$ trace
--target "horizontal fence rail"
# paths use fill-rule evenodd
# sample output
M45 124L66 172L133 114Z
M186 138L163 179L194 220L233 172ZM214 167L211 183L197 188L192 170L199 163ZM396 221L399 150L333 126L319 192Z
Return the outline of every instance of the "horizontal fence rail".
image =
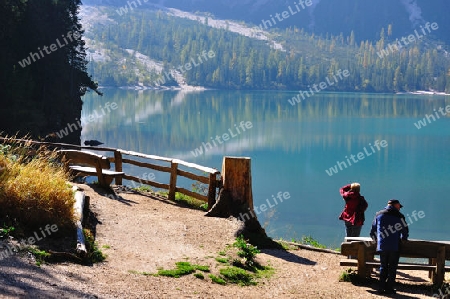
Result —
M107 157L110 162L114 163L116 172L123 172L123 164L129 164L139 167L146 168L170 174L170 181L168 184L139 178L125 173L123 179L132 181L158 188L169 190L168 196L169 200L175 200L176 192L189 196L208 203L208 210L216 203L216 189L221 187L221 179L216 178L221 174L217 169L207 167L177 159L157 156L119 149L104 147L82 146L61 143L41 142L23 139L5 138L0 136L0 142L30 145L47 146L53 149L65 149L88 150L94 151L109 152L113 153L113 157ZM178 175L194 181L209 185L207 196L178 186L177 181ZM182 166L206 173L206 175L200 175L184 170L179 169L179 166ZM118 177L114 180L117 185L122 185L122 177ZM151 163L151 160L166 163L166 166L159 165ZM144 162L131 159L133 158L140 158L150 160L149 162Z

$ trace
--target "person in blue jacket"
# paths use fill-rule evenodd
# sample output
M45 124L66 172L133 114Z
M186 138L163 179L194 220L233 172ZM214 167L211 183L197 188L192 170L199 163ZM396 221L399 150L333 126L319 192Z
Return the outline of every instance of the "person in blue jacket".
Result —
M394 287L398 263L399 261L399 249L401 241L407 241L409 234L408 226L404 215L399 211L403 207L397 199L391 199L385 208L377 213L373 222L370 235L377 243L377 251L380 256L380 270L379 293L392 294L396 293Z

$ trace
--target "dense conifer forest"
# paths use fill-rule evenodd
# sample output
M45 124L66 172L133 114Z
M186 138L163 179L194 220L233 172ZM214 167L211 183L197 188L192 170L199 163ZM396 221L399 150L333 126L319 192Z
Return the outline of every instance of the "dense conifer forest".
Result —
M144 9L134 10L119 16L114 9L108 9L108 16L115 21L115 25L96 26L87 35L108 52L112 59L107 62L99 62L93 61L90 69L101 85L119 86L143 84L151 87L158 78L170 86L174 81L164 79L156 72L147 69L136 60L136 53L140 53L164 64L166 72L192 62L196 62L190 70L183 73L188 84L224 89L290 89L309 90L329 78L328 91L400 92L422 90L450 91L450 56L446 49L446 45L433 38L433 34L440 26L436 23L429 23L410 32L415 36L415 42L409 42L407 34L403 41L392 36L396 26L389 25L381 29L378 40L372 42L368 40L360 41L352 31L349 36L327 34L318 36L299 28L293 27L282 30L273 28L270 32L273 39L282 45L284 49L274 49L265 41L257 40L228 31L227 28L217 29L195 21L169 16L163 12ZM205 51L213 51L215 57L199 63L198 57ZM336 75L346 70L350 76L344 77ZM136 75L136 68L140 69L143 76Z
M84 42L81 38L83 31L78 16L78 9L81 4L81 0L3 0L0 4L0 98L2 102L0 110L0 127L4 134L29 134L33 137L41 137L79 119L82 105L81 96L89 89L96 90L97 86L87 74ZM68 136L66 141L79 142L80 132L75 132Z

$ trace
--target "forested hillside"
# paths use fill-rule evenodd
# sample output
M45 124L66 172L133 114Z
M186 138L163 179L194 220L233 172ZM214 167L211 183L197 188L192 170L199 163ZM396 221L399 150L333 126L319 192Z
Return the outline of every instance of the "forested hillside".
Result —
M49 133L62 128L68 123L73 123L81 116L81 97L89 87L95 90L97 86L86 73L86 66L84 42L81 38L83 31L78 18L78 10L81 0L3 0L0 4L0 96L2 103L0 110L0 128L4 133L14 134L20 130L20 134L29 134L33 137L44 136ZM65 141L80 142L80 132L75 132L66 137Z
M446 0L348 0L288 0L284 1L262 0L255 1L249 0L155 0L86 0L82 2L87 5L97 5L112 6L116 8L125 7L133 7L133 2L139 4L136 9L153 7L157 5L176 8L189 12L204 12L222 19L241 20L254 25L260 25L263 20L270 20L271 15L275 17L272 27L281 29L293 27L304 28L307 32L319 35L331 34L338 35L342 32L347 37L353 30L359 41L364 40L374 41L378 38L382 27L386 28L388 24L395 24L395 30L392 37L399 38L409 34L420 25L430 22L437 22L441 28L434 33L437 38L450 44L450 19L448 15L450 8L450 1ZM290 13L288 17L280 21L274 16L285 11L290 12L290 8L295 14ZM296 5L300 8L298 13Z
M162 63L166 72L191 63L191 68L182 72L188 84L214 88L267 89L293 89L310 90L314 85L334 78L327 87L327 91L356 91L395 92L423 90L450 91L450 59L445 45L438 42L430 37L438 25L423 30L421 38L407 44L396 41L393 37L396 27L390 24L380 30L379 39L375 42L365 41L361 43L352 31L349 36L339 35L317 36L295 27L281 31L271 30L271 37L282 44L284 49L275 50L264 41L254 39L231 32L226 28L216 29L208 26L208 18L203 23L167 15L164 11L154 11L146 9L132 10L125 14L120 15L112 8L101 9L113 20L109 25L95 26L87 33L87 37L95 41L95 48L101 47L113 58L107 61L93 61L91 66L94 77L100 84L111 85L136 85L140 83L151 87L159 72L147 71L146 76L141 75L145 70L135 59L136 52L126 52L125 49L132 49ZM199 56L210 50L215 57L199 60ZM349 75L345 77L336 75L346 70ZM136 68L141 70L137 76Z

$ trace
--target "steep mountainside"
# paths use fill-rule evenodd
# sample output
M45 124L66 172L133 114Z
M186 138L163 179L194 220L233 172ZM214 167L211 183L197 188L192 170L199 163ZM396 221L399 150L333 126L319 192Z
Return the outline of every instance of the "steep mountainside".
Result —
M176 8L190 12L208 12L219 18L245 21L257 25L271 21L271 27L285 28L295 26L320 35L330 34L339 35L342 31L343 35L350 35L351 30L355 32L357 40L368 40L372 41L378 39L381 28L386 28L389 24L393 24L395 29L393 33L394 38L410 34L412 30L428 22L437 22L442 30L434 32L437 38L450 43L450 19L447 15L450 10L450 1L446 0L357 0L284 0L280 1L264 0L138 0L131 1L127 0L86 0L84 4L95 5L106 5L135 8L159 5ZM283 11L287 11L286 18L282 16Z

